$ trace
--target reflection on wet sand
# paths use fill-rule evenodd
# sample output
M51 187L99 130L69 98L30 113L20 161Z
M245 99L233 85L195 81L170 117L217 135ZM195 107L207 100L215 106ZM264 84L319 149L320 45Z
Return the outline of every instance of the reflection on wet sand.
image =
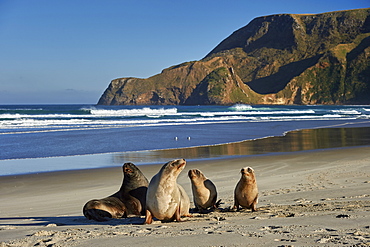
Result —
M281 152L289 152L309 150L331 148L370 145L370 128L366 127L358 128L336 128L314 129L302 130L290 132L283 136L267 138L227 144L177 149L149 151L129 152L117 153L113 154L114 163L121 163L129 161L137 164L144 163L152 163L165 162L169 160L181 157L187 159L219 158L225 156L254 155Z

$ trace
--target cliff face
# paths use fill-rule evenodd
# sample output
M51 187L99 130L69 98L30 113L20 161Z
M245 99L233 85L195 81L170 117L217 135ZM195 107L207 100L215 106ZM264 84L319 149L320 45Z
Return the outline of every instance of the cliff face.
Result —
M210 104L231 104L235 103L258 104L370 104L370 8L364 9L334 12L312 15L303 15L285 14L260 17L253 20L246 26L236 31L218 45L202 60L185 63L165 69L161 73L147 79L129 78L121 78L112 81L97 104L118 105L127 105Z

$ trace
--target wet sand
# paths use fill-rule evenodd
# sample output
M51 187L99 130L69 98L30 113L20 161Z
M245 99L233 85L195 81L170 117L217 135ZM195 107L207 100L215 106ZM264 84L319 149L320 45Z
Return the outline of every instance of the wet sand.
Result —
M219 211L205 214L193 213L193 217L183 218L184 222L163 223L156 221L150 225L142 225L143 217L110 220L104 223L87 220L82 214L82 207L88 200L108 196L119 189L122 179L121 167L82 170L0 177L0 246L347 246L369 246L370 240L370 184L370 146L330 149L310 151L302 151L269 155L259 155L211 160L189 161L185 169L180 175L178 181L192 198L190 182L186 175L189 169L198 168L216 184L222 204ZM245 166L251 166L255 170L260 194L257 213L246 210L235 212L228 210L233 204L233 190L240 177L239 170ZM162 164L139 166L149 180L158 171Z
M169 160L175 159L180 157L190 160L197 160L214 159L266 154L273 154L331 148L363 146L370 145L370 129L369 122L351 124L351 128L347 127L340 128L336 126L328 128L298 130L289 132L281 136L269 137L261 139L209 146L205 146L173 149L110 153L102 154L70 156L66 156L47 158L0 160L0 180L2 175L22 174L63 170L88 169L119 166L126 162L132 162L137 165L165 163Z

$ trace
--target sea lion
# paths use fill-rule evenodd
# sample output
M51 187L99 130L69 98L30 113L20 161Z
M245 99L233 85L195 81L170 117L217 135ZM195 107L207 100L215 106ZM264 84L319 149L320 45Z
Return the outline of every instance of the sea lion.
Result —
M217 191L216 187L213 182L206 177L201 171L197 169L192 169L194 170L189 170L188 175L191 181L192 187L193 198L196 209L201 212L211 207L214 209L218 207L218 206L220 202L219 200L216 204L217 196Z
M257 210L256 206L258 202L258 191L256 179L254 170L250 167L245 167L241 169L241 177L235 188L234 195L234 205L233 209L239 210L239 205L244 208L251 209L253 212Z
M108 217L109 218L119 218L126 217L127 215L127 211L125 205L118 198L114 197L106 197L108 198L98 199L94 199L89 201L84 205L83 209L83 213L86 218L90 220L92 219L96 221L106 221Z
M125 163L122 167L123 173L124 175L121 187L117 192L110 196L102 199L94 199L87 202L83 208L83 213L86 218L98 221L103 221L107 219L103 217L114 218L126 217L129 215L144 215L145 213L146 193L148 185L148 180L138 168L132 163Z
M189 216L190 200L184 189L177 183L177 177L184 168L187 162L183 159L179 159L177 160L169 161L168 163L164 164L158 173L154 175L149 184L146 199L146 218L144 224L151 224L154 217L162 221L181 221L180 216Z
M117 193L111 195L120 199L125 205L127 209L127 215L145 215L146 201L146 196L147 188L149 183L147 179L144 175L139 168L132 163L125 163L122 167L124 175L121 187Z

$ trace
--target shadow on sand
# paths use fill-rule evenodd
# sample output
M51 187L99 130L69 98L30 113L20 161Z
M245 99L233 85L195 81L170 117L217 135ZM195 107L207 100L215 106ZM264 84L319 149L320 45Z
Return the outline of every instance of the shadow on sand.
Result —
M64 226L87 225L107 225L111 226L124 225L129 225L133 224L136 225L142 224L146 220L141 217L132 217L117 219L107 219L107 221L100 222L86 219L84 216L61 216L59 217L4 217L0 218L0 227L3 226Z

